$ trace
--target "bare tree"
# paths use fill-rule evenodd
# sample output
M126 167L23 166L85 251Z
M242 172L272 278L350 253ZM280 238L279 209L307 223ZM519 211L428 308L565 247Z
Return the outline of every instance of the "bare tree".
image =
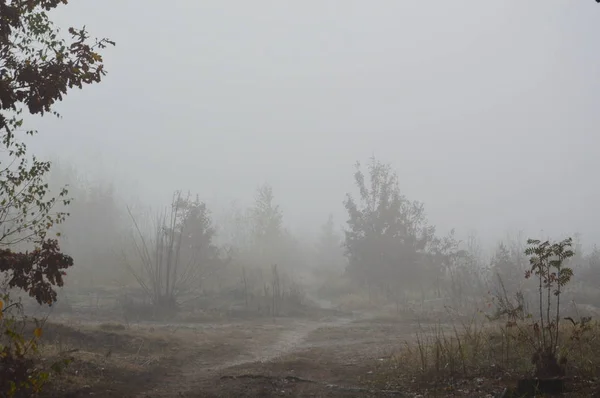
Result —
M155 306L167 308L173 308L177 306L179 296L196 292L201 288L203 280L222 263L218 248L212 242L215 233L210 216L205 204L197 200L191 201L189 195L184 199L180 192L175 192L170 210L158 216L152 236L148 239L130 212L134 224L137 237L134 241L135 248L141 262L141 267L137 269L127 262L127 266L139 284Z

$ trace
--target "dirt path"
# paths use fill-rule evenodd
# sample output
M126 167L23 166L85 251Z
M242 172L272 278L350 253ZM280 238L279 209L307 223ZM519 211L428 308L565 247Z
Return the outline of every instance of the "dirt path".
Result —
M297 350L307 348L306 341L307 337L313 332L324 327L342 327L352 322L353 318L346 317L342 318L336 318L331 320L318 322L299 322L293 325L291 330L287 330L280 334L276 341L271 344L253 350L250 358L240 358L217 366L214 370L221 370L253 362L268 362L281 356L292 353Z
M208 358L200 353L194 358L194 346L190 347L189 352L182 359L177 369L169 369L170 374L166 374L164 378L153 388L138 395L141 398L151 398L181 396L188 396L202 390L202 386L208 380L218 379L225 370L251 363L264 363L272 361L285 355L290 355L297 351L309 349L312 345L307 339L310 334L324 328L341 328L362 317L331 317L327 319L317 321L307 320L298 320L285 324L273 339L250 346L233 358L227 360Z

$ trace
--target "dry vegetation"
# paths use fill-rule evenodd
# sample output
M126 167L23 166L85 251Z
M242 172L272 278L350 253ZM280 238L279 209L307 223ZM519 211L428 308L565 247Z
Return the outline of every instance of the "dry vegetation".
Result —
M600 327L595 313L584 313L574 302L599 307L600 251L584 252L580 240L542 241L519 238L501 241L489 259L473 237L461 242L453 232L441 237L426 216L424 205L402 195L399 178L391 166L372 157L365 170L358 163L354 175L357 195L348 194L343 202L348 216L342 237L331 215L323 225L315 244L288 231L271 185L258 186L254 202L244 208L234 208L217 221L201 198L176 192L164 212L150 215L122 204L109 186L83 183L76 174L33 158L15 134L22 131L24 108L32 115L53 113L53 106L72 88L100 82L105 74L99 51L114 43L107 39L91 41L85 29L69 29L70 39L62 39L46 13L67 1L0 2L0 50L2 54L0 140L3 146L0 177L0 397L45 396L50 397L297 396L495 396L529 378L567 383L567 396L592 396L598 392Z
M52 374L42 396L112 396L135 397L203 396L225 397L250 396L323 396L340 397L363 396L494 396L533 371L531 343L525 333L533 334L529 318L507 326L506 320L489 319L496 312L493 303L469 317L447 308L421 310L417 305L399 315L394 304L367 310L362 309L369 298L365 295L353 313L307 306L303 315L271 317L243 316L225 311L206 313L201 321L194 321L191 313L181 312L171 321L135 321L125 324L109 305L90 313L81 302L66 312L51 315L52 323L45 324L38 360L42 365L69 360L60 372ZM565 316L571 316L576 324L566 321L561 325L562 351L567 352L567 396L587 397L596 392L600 326L594 321L582 324L577 321L594 314L568 307ZM23 333L28 335L34 332L30 325ZM339 302L350 308L344 295Z
M185 396L439 396L494 396L532 372L530 336L522 335L530 331L527 320L512 326L501 320L490 320L482 311L468 318L446 310L447 317L441 322L416 310L411 313L397 314L393 305L388 310L349 312L312 309L310 316L242 319L225 314L200 322L141 322L137 323L101 322L62 315L60 324L46 324L40 351L42 364L69 358L70 362L60 373L52 376L44 396L133 396L166 397L181 393ZM569 396L585 397L595 393L599 366L597 357L600 326L594 321L583 324L564 322L561 328L562 350L568 353L567 374ZM574 314L573 319L585 319L589 314Z
M412 341L408 341L393 354L391 358L378 367L377 376L372 379L373 386L398 389L431 396L480 396L499 392L507 388L514 388L519 380L531 374L533 368L531 343L518 327L509 327L501 323L490 323L484 318L458 324L443 324L420 326ZM567 377L567 396L589 397L597 391L596 382L600 375L598 371L600 364L598 358L600 325L595 322L586 326L585 330L565 325L562 331L565 343L561 349L568 353Z

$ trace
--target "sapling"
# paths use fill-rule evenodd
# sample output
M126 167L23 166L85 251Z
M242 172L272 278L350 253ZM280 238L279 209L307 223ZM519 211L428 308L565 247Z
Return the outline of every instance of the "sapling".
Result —
M563 287L569 282L573 274L572 269L564 265L565 261L574 256L572 248L572 238L568 238L559 242L552 243L547 240L543 242L539 240L529 239L527 242L528 246L524 253L530 257L530 269L526 271L526 279L534 276L538 277L539 311L539 322L533 324L536 345L532 361L536 367L536 376L541 378L562 376L565 372L561 366L567 359L562 357L559 363L557 356L559 345L560 299ZM555 314L552 314L552 296L555 296Z

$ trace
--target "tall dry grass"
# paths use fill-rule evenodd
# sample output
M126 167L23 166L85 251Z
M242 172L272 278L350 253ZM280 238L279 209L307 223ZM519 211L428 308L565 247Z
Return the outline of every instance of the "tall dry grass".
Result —
M458 320L452 323L419 323L413 339L405 342L385 363L380 364L375 382L387 388L401 386L412 386L415 391L435 391L446 389L450 386L467 382L476 384L491 381L496 384L509 383L523 377L530 377L535 367L531 360L535 349L534 330L530 319L515 322L491 321L480 314L465 320ZM600 375L600 323L584 317L563 322L561 329L559 353L566 359L566 373L568 378L580 380L596 380Z

